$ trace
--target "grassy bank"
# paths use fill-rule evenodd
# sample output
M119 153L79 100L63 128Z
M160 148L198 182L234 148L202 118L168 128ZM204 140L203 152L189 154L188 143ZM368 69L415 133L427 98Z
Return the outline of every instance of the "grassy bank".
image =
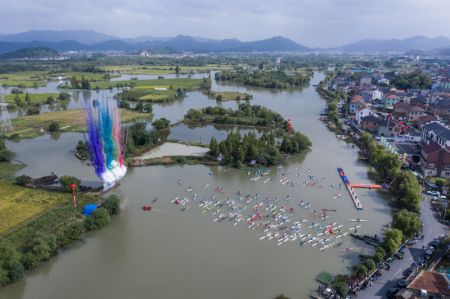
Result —
M59 111L44 113L44 114L20 117L13 120L12 124L15 130L14 134L18 134L20 138L33 138L46 133L50 124L53 122L59 123L62 132L78 132L85 129L85 117L83 109L74 109L72 110ZM121 121L126 122L141 119L149 118L149 113L142 113L124 109L120 109Z
M8 162L0 162L0 179L11 179L14 173L15 173L24 167L24 165L23 164Z
M29 96L30 100L30 104L42 104L46 103L49 98L57 99L59 95L59 93L30 93ZM26 103L25 100L26 95L24 94L9 94L5 96L5 98L6 102L10 104L17 104L17 103L16 96L20 102Z
M19 225L24 223L38 216L44 212L58 205L70 202L70 195L61 193L49 192L41 190L35 190L21 187L5 181L0 181L0 235Z
M120 199L115 196L111 196L103 200L101 205L89 217L85 217L82 213L83 206L88 203L98 203L100 198L91 194L78 194L78 208L71 207L70 193L50 192L16 186L6 182L0 182L0 286L21 280L24 276L24 270L29 270L37 267L42 262L57 254L59 249L69 246L80 239L84 232L99 229L109 224L111 215L120 213Z
M47 85L47 76L45 72L41 72L35 71L37 72L28 72L8 73L0 74L0 85L7 87L41 87Z

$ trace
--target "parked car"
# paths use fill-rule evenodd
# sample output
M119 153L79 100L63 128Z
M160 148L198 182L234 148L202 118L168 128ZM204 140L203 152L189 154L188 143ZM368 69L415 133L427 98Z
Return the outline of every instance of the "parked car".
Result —
M437 197L440 197L440 192L438 191L427 191L426 194L429 195Z
M401 288L406 288L408 284L408 281L406 279L402 279L398 281L397 286Z
M413 266L410 267L403 272L403 277L405 278L409 277L415 270L415 267Z
M398 293L400 289L398 288L392 288L388 290L386 294L388 298L394 298L394 296Z
M440 245L440 241L437 239L435 239L429 243L429 246L434 248L435 249Z

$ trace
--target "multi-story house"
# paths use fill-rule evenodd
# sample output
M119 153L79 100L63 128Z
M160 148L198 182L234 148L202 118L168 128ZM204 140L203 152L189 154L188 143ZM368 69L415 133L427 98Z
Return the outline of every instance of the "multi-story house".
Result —
M450 129L438 122L432 122L422 126L421 147L422 145L420 163L421 170L425 176L435 176L448 178L450 175Z

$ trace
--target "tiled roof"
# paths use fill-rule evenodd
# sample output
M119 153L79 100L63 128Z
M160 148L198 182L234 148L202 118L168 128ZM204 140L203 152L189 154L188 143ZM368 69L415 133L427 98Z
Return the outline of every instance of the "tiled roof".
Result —
M361 118L361 121L368 122L377 122L378 124L379 120L379 119L373 115L372 114Z
M424 290L430 293L439 294L446 296L450 296L449 283L447 279L444 275L440 273L422 270L413 280L407 287L409 289L419 290Z
M432 142L430 144L426 144L422 146L422 150L427 154L433 153L439 151L441 148L438 143Z
M436 133L436 135L446 140L450 140L450 129L447 128L441 124L437 122L432 122L427 124L423 126L423 128L429 131L432 130Z

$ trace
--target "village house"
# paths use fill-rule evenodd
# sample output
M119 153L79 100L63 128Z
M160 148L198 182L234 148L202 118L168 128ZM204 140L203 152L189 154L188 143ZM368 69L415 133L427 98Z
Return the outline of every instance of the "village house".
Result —
M360 86L370 86L372 81L372 78L369 76L364 76L360 78Z
M393 108L393 107L399 100L399 98L394 94L389 94L391 95L387 95L383 100L383 104L385 108Z
M441 273L424 270L422 270L411 282L406 289L411 292L412 296L407 298L420 298L437 299L441 299L450 298L450 293L449 282L445 275Z
M438 122L431 122L431 123L424 125L422 129L421 143L422 147L420 161L421 170L425 176L435 176L448 178L450 175L450 129Z
M372 110L369 108L362 107L356 112L355 116L355 120L358 125L360 125L362 118L363 118L370 115L374 114Z
M444 100L438 101L438 102L430 106L431 113L435 116L441 119L445 120L449 120L450 112L450 99L446 99Z
M372 92L372 100L376 100L376 99L380 100L383 99L383 92L377 89L373 91Z
M353 96L350 102L349 109L350 114L355 115L358 110L363 107L365 107L365 105L363 97L359 95L354 95L356 96Z
M378 130L378 126L379 120L375 115L371 114L362 118L360 124L360 128L365 131L372 133L376 133Z

